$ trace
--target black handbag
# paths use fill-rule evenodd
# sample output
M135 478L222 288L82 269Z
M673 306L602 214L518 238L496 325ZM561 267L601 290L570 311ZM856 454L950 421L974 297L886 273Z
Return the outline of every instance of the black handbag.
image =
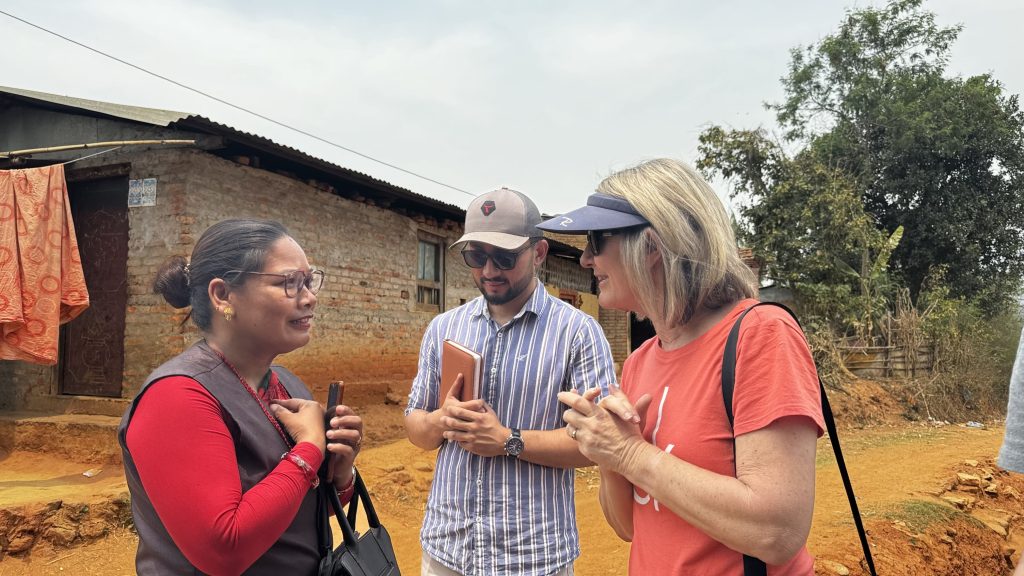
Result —
M833 415L823 383L819 376L819 390L821 397L823 416L847 496L866 562L869 574L876 576L875 566L857 502L843 456ZM736 356L740 325L743 319L750 310L758 306L769 305L781 308L785 311L800 325L795 313L784 305L773 302L760 302L749 307L737 318L729 334L723 355L722 380L722 390L726 413L731 427L734 419L732 408L733 393L735 384ZM759 558L743 555L744 576L765 576L768 568ZM735 452L735 438L732 446Z
M320 543L322 557L318 572L319 576L401 576L390 536L379 520L361 475L354 473L354 492L346 514L332 483L320 482ZM332 550L332 540L327 507L328 503L332 505L343 536L343 542ZM354 530L360 500L362 501L369 527L365 532L360 534Z

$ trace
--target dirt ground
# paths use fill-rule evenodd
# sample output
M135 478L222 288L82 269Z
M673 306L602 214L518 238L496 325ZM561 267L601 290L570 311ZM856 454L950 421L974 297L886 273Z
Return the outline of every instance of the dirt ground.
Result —
M1001 472L993 463L1002 438L1002 426L971 427L961 424L907 422L887 391L877 384L862 382L830 395L839 416L844 451L872 545L878 573L892 576L935 574L992 576L1010 573L1010 559L1024 542L1024 477ZM34 453L15 453L0 459L0 538L10 538L10 526L31 524L31 514L52 506L52 498L63 500L64 520L78 526L64 531L67 538L53 537L53 519L40 523L51 529L48 536L37 538L30 551L0 559L0 576L23 574L31 576L69 573L106 576L132 574L136 538L125 525L129 516L122 471L118 466L103 467L90 478L81 474L93 466ZM360 409L367 423L368 443L358 462L381 516L392 537L403 574L418 574L419 554L418 533L436 454L417 449L404 439L400 406L376 406ZM829 442L819 441L815 513L809 544L819 574L867 574L860 564L860 548ZM582 469L577 475L577 512L583 552L575 567L581 576L626 574L629 545L619 540L605 523L597 501L598 478L594 469Z

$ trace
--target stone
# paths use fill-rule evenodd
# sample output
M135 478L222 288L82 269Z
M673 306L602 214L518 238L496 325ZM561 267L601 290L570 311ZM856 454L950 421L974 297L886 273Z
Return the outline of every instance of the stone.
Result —
M433 472L433 465L428 462L418 462L414 465L414 469L424 472Z
M973 507L976 501L974 497L965 494L961 495L951 494L945 494L940 498L961 510L968 510Z
M971 467L977 467L980 463L976 460L970 459L964 461L964 465Z
M850 574L850 570L844 565L838 562L826 560L821 560L820 563L822 567L828 570L830 574L835 574L839 576L847 576Z
M413 476L406 472L396 472L389 475L388 480L393 484L402 486L407 485L413 481Z
M29 551L33 546L35 542L35 536L34 532L26 530L18 531L11 535L8 543L4 551L6 554L15 555Z
M79 536L86 541L92 541L103 537L107 535L109 531L106 522L99 520L94 519L83 522L79 527Z
M981 484L981 479L979 476L965 473L957 473L957 481L958 485L963 486L972 486L979 487Z
M70 547L73 542L77 539L78 535L77 530L73 524L66 522L62 522L53 526L44 532L43 537L47 541L58 547Z
M972 516L980 521L1003 538L1007 538L1010 524L1016 515L1005 510L997 509L985 509L979 508L971 512Z

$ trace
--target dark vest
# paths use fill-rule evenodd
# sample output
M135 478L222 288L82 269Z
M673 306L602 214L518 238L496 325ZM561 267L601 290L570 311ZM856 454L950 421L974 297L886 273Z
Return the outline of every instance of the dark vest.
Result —
M242 490L247 492L279 464L282 455L288 448L275 427L269 422L255 399L242 385L232 369L223 362L202 340L155 370L148 378L122 418L118 433L131 500L135 526L139 536L136 566L137 574L201 574L198 570L186 559L168 534L141 484L137 470L126 444L127 429L139 400L154 381L170 376L185 376L200 382L220 404L225 423L233 438ZM271 548L243 573L247 575L315 574L318 566L317 538L316 491L309 490L292 523ZM276 365L273 369L292 398L312 399L308 389L293 373ZM203 462L181 462L180 466L202 466ZM188 414L173 414L177 418L188 418Z

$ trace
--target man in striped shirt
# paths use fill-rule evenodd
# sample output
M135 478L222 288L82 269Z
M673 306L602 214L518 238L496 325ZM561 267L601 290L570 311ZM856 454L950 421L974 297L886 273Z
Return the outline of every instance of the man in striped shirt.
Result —
M557 392L600 387L604 396L615 379L612 355L602 329L594 319L548 293L535 274L547 255L548 245L537 226L542 217L533 202L519 192L504 188L476 197L468 208L464 235L452 246L463 245L462 253L482 296L434 318L423 336L418 369L406 411L406 427L411 442L424 449L440 448L422 530L422 575L571 575L580 550L574 503L574 467L591 465L564 430ZM440 398L440 355L444 339L453 340L481 354L483 367L478 399L460 403L455 397Z

